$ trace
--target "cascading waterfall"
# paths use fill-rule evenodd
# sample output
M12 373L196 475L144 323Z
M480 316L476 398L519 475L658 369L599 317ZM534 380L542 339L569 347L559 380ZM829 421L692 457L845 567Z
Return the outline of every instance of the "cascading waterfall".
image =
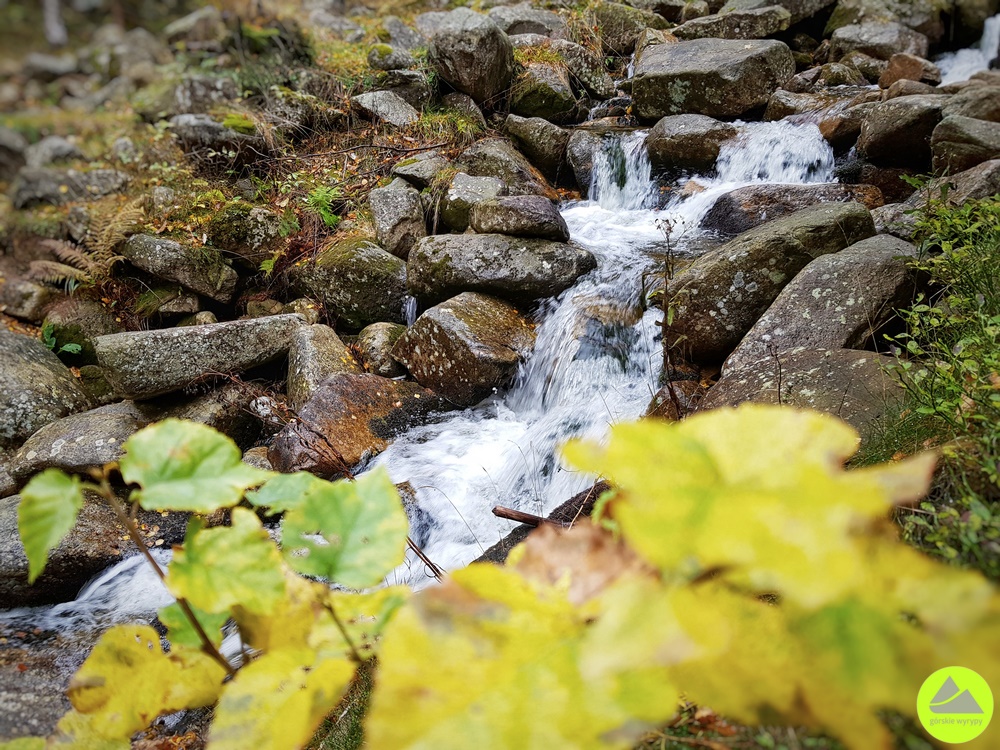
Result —
M983 35L976 46L951 53L942 54L935 61L942 74L942 85L968 80L973 74L988 69L990 62L998 56L1000 45L1000 13L986 20Z

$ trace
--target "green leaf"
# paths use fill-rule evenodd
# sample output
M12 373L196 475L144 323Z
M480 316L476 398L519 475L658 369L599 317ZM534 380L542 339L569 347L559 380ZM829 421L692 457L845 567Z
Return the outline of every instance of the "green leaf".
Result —
M57 469L51 468L35 476L22 491L18 512L18 527L29 564L29 583L33 583L44 570L49 552L58 545L63 538L74 526L79 512L83 506L84 500L79 477L68 475Z
M301 503L288 510L282 523L282 543L285 559L295 570L310 575L320 576L352 588L362 588L379 583L388 572L403 561L408 524L396 489L385 470L377 469L352 482L342 481L334 483L324 481L310 490Z
M36 737L22 737L6 742L0 743L0 750L45 750L47 742L46 738Z
M203 646L200 637L181 607L176 602L168 606L160 609L157 614L158 618L162 624L168 628L168 639L173 646L182 646L197 649ZM222 634L221 629L230 618L228 612L214 613L207 612L189 603L199 623L211 642L218 647L222 641Z
M253 512L241 507L232 510L231 526L205 529L197 518L191 520L183 548L175 552L168 571L167 586L173 594L210 613L224 613L237 604L251 612L268 613L285 595L285 583L279 551Z
M288 649L269 652L237 673L236 677L226 686L216 710L209 736L208 750L294 750L306 745L324 716L336 707L354 673L354 665L343 658L328 659L316 662L315 654L309 649Z
M127 482L139 484L143 488L132 494L143 508L150 510L175 510L207 513L237 504L247 489L260 483L274 474L242 463L240 450L233 441L210 427L195 422L168 419L140 430L124 444L125 454L120 461L121 474Z
M79 354L82 348L80 344L74 343L69 343L61 346L58 352L59 353Z
M270 516L286 512L304 503L308 495L317 492L322 492L330 483L320 479L307 472L298 472L290 474L279 474L273 477L257 490L247 493L246 500L255 507L265 508Z

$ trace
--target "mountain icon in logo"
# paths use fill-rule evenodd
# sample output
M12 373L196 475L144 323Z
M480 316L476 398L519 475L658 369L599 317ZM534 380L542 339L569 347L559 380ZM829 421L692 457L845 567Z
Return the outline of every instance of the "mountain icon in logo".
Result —
M931 712L938 714L983 714L983 710L969 691L960 689L953 679L949 676L930 702L929 708Z

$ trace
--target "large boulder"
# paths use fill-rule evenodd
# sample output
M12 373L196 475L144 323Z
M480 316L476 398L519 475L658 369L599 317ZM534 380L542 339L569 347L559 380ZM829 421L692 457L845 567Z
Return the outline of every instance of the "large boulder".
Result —
M458 159L458 166L470 176L479 176L494 177L502 181L511 195L543 195L554 200L558 199L558 195L541 174L508 140L501 138L484 138L464 151Z
M566 148L570 137L569 132L541 117L527 118L512 114L505 119L504 132L515 141L519 149L528 159L547 179L557 182L564 177Z
M378 242L388 252L402 259L406 259L415 241L426 235L426 226L419 192L402 179L398 178L387 186L373 190L369 194L368 199L375 225Z
M930 143L933 156L932 163L935 173L953 174L967 170L985 161L1000 158L1000 122L993 122L955 115L942 119L933 131Z
M253 205L245 201L230 201L217 213L211 219L206 227L208 236L212 244L224 252L248 271L257 272L260 268L261 263L271 257L280 248L282 231L282 219L276 212L270 209Z
M495 234L443 235L424 238L414 248L407 264L407 283L412 294L422 301L436 303L466 291L482 292L517 302L529 302L538 298L554 296L570 287L578 277L596 267L596 261L591 253L574 245L535 239L524 239Z
M421 189L431 186L438 174L449 167L451 162L437 150L419 152L413 156L401 160L394 165L391 174L395 177L399 177Z
M602 147L603 135L592 130L580 128L573 131L567 143L566 160L572 171L578 187L584 195L589 195L595 155Z
M471 211L478 204L505 194L506 189L503 181L496 177L484 176L472 176L460 171L454 176L448 189L442 199L440 207L440 217L448 227L458 232L463 232L468 228Z
M660 119L649 132L646 138L646 147L651 165L657 169L678 169L705 170L714 167L722 144L736 136L738 131L734 126L700 114L671 115Z
M872 108L863 121L857 145L859 155L871 162L882 166L924 168L930 167L932 154L931 147L932 134L942 118L943 96L907 96L888 100Z
M830 59L835 62L851 52L861 52L874 58L889 61L895 54L908 53L925 59L928 53L928 40L926 36L896 22L853 24L840 27L833 32L830 41Z
M568 226L553 202L542 196L510 196L498 198L475 205L470 212L470 226L476 233L489 234L493 233L514 236L540 238L566 243L570 238Z
M833 4L837 0L729 0L717 11L721 14L764 8L775 5L782 7L790 13L790 23L794 24L811 17L828 6Z
M964 88L948 98L943 105L942 110L944 117L949 117L954 115L995 122L1000 122L1000 85L975 85Z
M608 55L627 56L633 52L639 36L647 29L666 29L669 25L664 18L651 11L645 10L614 2L602 2L594 5L594 16L598 33L600 37L603 49Z
M507 35L512 36L522 34L538 34L553 38L565 38L569 36L569 30L567 24L560 16L553 12L536 8L526 1L515 5L500 5L489 10L489 16Z
M299 315L287 314L259 318L177 328L112 334L94 339L98 361L117 394L125 398L146 399L181 389L199 380L221 373L238 373L286 355L294 331L305 323Z
M418 382L460 406L472 406L493 393L513 376L519 364L530 352L534 344L535 334L533 328L512 305L484 294L466 292L429 309L420 316L416 322L395 344L392 351L393 357L404 364Z
M337 374L329 377L319 385L309 400L299 411L299 419L282 430L271 445L267 456L276 471L287 472L303 470L326 476L337 476L349 472L364 459L385 450L396 435L424 421L430 414L452 408L448 402L414 382L396 381L370 374Z
M351 104L369 118L383 121L397 127L405 127L419 121L420 113L411 104L392 91L385 90L362 93L351 98Z
M301 326L293 332L289 349L287 386L286 391L290 406L297 411L302 408L323 381L330 375L345 373L360 373L364 370L356 361L347 347L330 327L319 324Z
M669 282L666 296L674 312L672 322L665 332L670 343L679 343L693 362L718 363L728 356L789 281L814 258L839 251L874 234L875 228L869 211L858 203L834 203L806 208L750 230L701 256Z
M314 298L323 303L331 317L340 324L356 330L374 322L405 322L406 268L405 262L367 239L345 239L325 248L313 259L302 261L291 268L288 273L289 281L295 293Z
M60 206L70 202L95 200L124 191L129 181L128 175L120 171L109 169L95 169L84 172L72 169L38 168L25 167L19 171L12 187L12 202L15 209L22 209L41 204Z
M671 30L672 34L682 40L706 38L742 39L761 39L785 30L790 26L791 16L788 10L778 5L772 5L748 10L733 10L727 13L720 13L690 20Z
M698 412L721 407L734 407L747 402L780 404L830 413L846 421L861 433L863 439L871 435L881 421L898 412L904 390L887 369L896 362L893 358L869 352L849 350L808 350L795 353L778 354L740 369L729 370L709 391L699 404Z
M362 363L366 371L387 378L396 378L406 374L406 369L391 356L391 350L396 341L408 330L405 325L386 323L374 323L364 328L358 335L355 345Z
M568 69L564 66L554 64L547 62L528 62L522 69L511 89L510 110L515 114L525 117L540 117L556 123L567 123L577 119L577 101L571 85Z
M549 43L549 48L564 62L575 82L582 86L587 93L598 99L606 99L612 97L615 92L614 83L604 64L604 60L582 45L563 39L555 39Z
M490 101L504 92L512 82L514 67L513 48L507 36L493 20L461 6L437 20L436 27L430 39L429 61L441 78L460 92L467 94L480 104Z
M808 185L774 184L751 185L736 189L720 197L703 218L701 224L703 228L729 235L737 234L803 208L821 203L840 202L859 202L870 210L883 206L884 200L880 190L874 186L833 183L817 183Z
M78 352L63 351L60 356L68 364L75 366L97 364L93 341L98 336L120 332L124 329L111 310L99 301L80 297L72 297L57 302L46 309L42 327L47 330L54 341L53 351L60 351L67 346L71 348L79 347Z
M747 41L739 40L696 39L677 43L656 45L645 50L637 63L632 85L637 115L643 119L657 119L667 115L695 113L718 117L737 117L765 106L773 91L795 74L795 66L791 51L783 42L772 40Z
M917 247L889 235L876 235L838 252L819 257L807 264L782 291L725 362L723 373L748 367L774 354L817 349L861 349L868 345L880 329L896 315L896 311L911 304L916 290L916 281L908 263L917 256Z
M219 302L229 303L234 297L238 280L238 273L225 262L219 251L211 247L197 247L183 245L176 241L145 233L131 236L121 249L121 254L135 266L162 279L176 282L189 289Z
M55 355L38 340L0 328L0 449L18 446L35 432L49 423L68 415L89 408L88 398L72 374Z

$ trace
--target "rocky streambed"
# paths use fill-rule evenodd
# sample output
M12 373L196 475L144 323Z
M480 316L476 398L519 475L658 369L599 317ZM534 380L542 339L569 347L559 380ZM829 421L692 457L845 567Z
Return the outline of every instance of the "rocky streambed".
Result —
M16 531L17 492L34 473L53 465L76 473L117 458L129 435L166 416L198 420L231 436L255 465L333 477L383 464L401 487L413 537L429 558L447 570L469 563L515 528L489 512L497 504L542 516L595 481L565 469L556 449L570 437L601 438L613 422L642 417L677 419L692 411L754 400L807 406L838 414L866 434L899 403L881 338L921 287L905 261L916 254L910 212L946 184L953 202L1000 194L1000 73L990 70L1000 34L996 3L957 3L955 15L855 0L636 2L571 9L524 4L421 13L406 21L332 3L306 3L296 14L247 24L205 7L159 32L104 26L71 53L34 52L12 64L1 92L0 179L7 182L0 295L0 639L0 739L48 731L60 713L64 683L100 630L115 621L149 619L170 597L146 574L105 505L93 500L34 587ZM166 550L183 537L184 516L149 514L140 519L149 544ZM389 577L419 588L432 579L415 557ZM920 192L900 178L934 171L934 183Z

